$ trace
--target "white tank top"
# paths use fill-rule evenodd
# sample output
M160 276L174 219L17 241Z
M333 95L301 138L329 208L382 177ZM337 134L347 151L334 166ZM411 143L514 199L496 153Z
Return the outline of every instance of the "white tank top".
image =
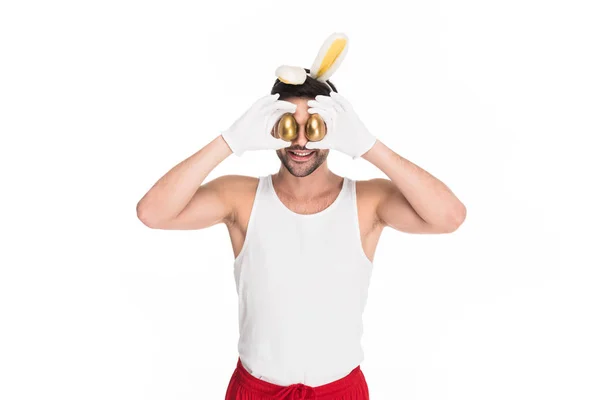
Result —
M241 250L234 262L234 273L238 298L239 333L238 352L243 366L255 377L284 387L298 382L311 386L318 386L344 377L363 361L362 337L363 331L362 317L366 302L373 265L362 249L357 215L355 181L344 176L343 188L332 204L322 211L312 214L299 214L286 207L274 191L271 175L260 177L248 224L246 236Z

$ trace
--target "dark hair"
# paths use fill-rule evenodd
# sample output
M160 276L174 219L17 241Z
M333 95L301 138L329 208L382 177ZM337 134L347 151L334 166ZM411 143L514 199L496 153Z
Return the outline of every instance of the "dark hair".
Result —
M280 93L279 100L284 100L291 97L297 97L314 98L318 95L322 95L329 96L332 88L337 93L336 87L327 79L326 83L317 80L308 75L311 70L304 68L307 73L306 81L301 85L285 84L277 78L271 90L271 94ZM328 84L332 87L330 88L327 84Z

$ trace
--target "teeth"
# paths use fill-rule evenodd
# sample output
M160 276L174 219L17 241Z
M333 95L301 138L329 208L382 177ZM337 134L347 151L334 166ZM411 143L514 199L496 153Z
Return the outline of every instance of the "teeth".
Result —
M301 156L305 156L311 153L313 152L308 152L302 153L294 151L291 151L293 154Z

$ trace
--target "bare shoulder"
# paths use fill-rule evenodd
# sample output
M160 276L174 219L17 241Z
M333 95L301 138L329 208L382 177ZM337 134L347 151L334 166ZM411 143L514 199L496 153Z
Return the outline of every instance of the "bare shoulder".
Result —
M372 178L374 179L362 180L356 180L357 190L357 196L359 191L363 197L372 198L379 198L383 197L396 187L391 180L383 178Z
M247 219L247 215L249 216L259 182L259 178L250 176L240 175L224 175L216 179L219 191L230 206L232 210L232 214L227 223L233 223L238 224Z
M230 196L233 195L245 193L247 190L256 189L259 179L256 177L241 175L230 174L232 175L224 175L216 178L206 184L214 183L222 192L222 193Z
M374 228L382 224L377 215L377 208L382 199L393 190L393 184L390 180L382 178L372 178L374 179L362 180L356 180L356 188L357 206L359 215L359 219L362 226L366 226Z
M391 180L383 178L372 178L374 179L362 180L356 180L357 198L359 197L369 203L375 203L374 205L396 190L396 186Z

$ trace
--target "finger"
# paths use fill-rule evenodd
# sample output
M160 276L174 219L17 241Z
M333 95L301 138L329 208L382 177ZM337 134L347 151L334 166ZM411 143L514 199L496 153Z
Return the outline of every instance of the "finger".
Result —
M307 102L307 106L310 107L320 107L321 105L322 104L315 100L308 100Z
M307 103L308 106L314 108L319 109L336 111L335 107L333 104L331 105L320 102L313 100L309 100Z
M349 111L352 109L352 105L350 103L347 99L338 93L332 91L331 94L332 99L335 100L336 103L340 104L345 111Z
M280 118L285 114L290 113L295 113L295 108L294 110L287 108L285 108L281 109L277 108L273 110L268 112L267 117L267 126L269 133L273 127ZM289 104L291 104L295 107L297 106L296 105L292 103Z
M327 117L331 116L332 112L332 110L324 109L326 108L314 107L310 107L312 108L308 108L307 111L310 114L318 114L322 116L323 117L327 116Z
M330 96L318 95L314 99L320 103L331 105L334 105L335 103L335 102Z
M314 107L308 109L307 112L312 115L313 114L319 114L323 119L327 127L329 128L332 126L333 118L333 113L329 110Z
M297 108L297 104L284 100L278 100L270 107L274 107L280 109L291 110L295 112Z
M289 111L283 110L275 110L270 113L267 118L267 130L270 134L270 132L277 121L281 118L283 114L287 113Z
M270 117L278 119L280 118L285 114L291 113L292 115L295 111L295 109L287 108L275 108L265 113Z
M306 104L310 106L313 105L316 107L327 108L332 108L337 111L344 111L341 105L329 96L317 95L314 101L310 100Z
M277 93L272 95L271 94L264 96L258 99L255 103L255 107L260 108L264 107L266 105L271 103L275 101L279 98L279 94Z
M285 112L289 112L293 113L297 110L297 105L291 102L283 100L278 100L271 104L270 104L263 108L263 112L269 113L278 110L282 110Z

